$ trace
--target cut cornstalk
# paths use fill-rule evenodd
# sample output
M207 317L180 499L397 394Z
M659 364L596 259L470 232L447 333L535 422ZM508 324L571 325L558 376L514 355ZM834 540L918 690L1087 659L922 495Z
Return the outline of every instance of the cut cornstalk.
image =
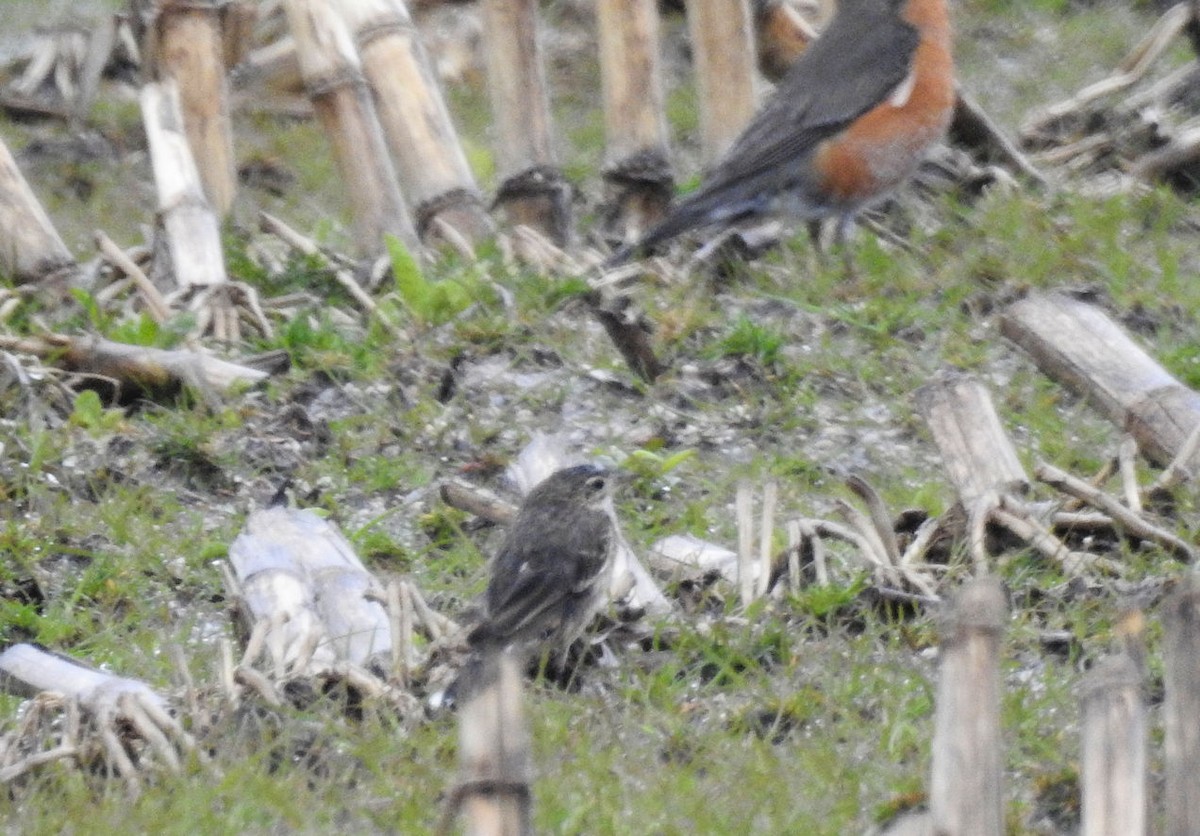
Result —
M732 143L749 121L757 108L754 85L753 26L748 0L687 0L686 5L689 29L693 46L699 101L702 157L706 164L715 161Z
M58 233L49 217L21 172L6 145L0 139L0 271L19 282L33 282L51 279L76 270L76 262Z
M1162 832L1168 836L1183 836L1200 832L1200 726L1195 722L1200 713L1200 589L1195 580L1189 579L1164 605L1164 685L1165 697L1163 705L1165 740L1165 826Z
M184 349L169 350L114 342L98 337L73 337L56 333L22 338L0 336L0 350L28 353L67 371L110 381L118 388L118 401L135 395L147 397L166 396L178 392L182 386L191 386L203 392L207 390L224 391L239 385L253 385L269 376L264 371Z
M413 250L419 249L419 241L408 210L402 197L394 166L389 156L370 90L367 84L350 34L342 18L328 0L286 0L285 7L309 98L330 142L351 206L356 242L361 255L376 256L384 251L383 235L393 234Z
M216 0L163 0L157 9L154 40L155 54L148 57L154 67L156 79L174 78L178 84L184 128L207 197L214 211L222 217L228 214L236 197L237 179L233 148L224 44L219 6Z
M673 179L668 152L668 140L659 56L659 21L656 0L598 0L596 8L606 135L606 160L604 176L609 188L607 225L611 234L623 243L635 240L664 215L673 193Z
M976 379L968 375L953 373L943 375L916 391L916 407L928 425L943 459L944 466L964 508L969 510L983 497L992 493L1022 493L1028 489L1029 482L1010 439L1001 424L987 389Z
M1081 758L1082 820L1081 834L1085 836L1122 836L1147 833L1147 811L1146 748L1147 718L1140 673L1135 662L1126 654L1120 653L1105 660L1090 671L1084 684Z
M482 0L484 43L490 97L497 138L496 157L501 183L497 192L496 206L504 210L509 226L527 225L541 232L557 245L565 245L570 235L570 189L561 171L554 146L548 89L539 37L536 0Z
M524 713L521 677L512 655L499 654L483 661L482 687L460 710L459 735L460 781L450 794L440 832L449 832L454 817L461 811L466 823L466 832L472 834L504 834L508 836L524 836L532 833L532 755L528 729Z
M1176 379L1131 339L1125 331L1099 308L1064 294L1031 295L1011 305L1001 317L1001 333L1029 353L1045 374L1087 398L1106 418L1134 436L1142 453L1160 467L1169 465L1200 423L1200 395ZM1194 479L1198 465L1197 458L1179 464Z
M375 94L375 101L384 134L396 164L403 192L414 208L419 236L428 243L446 238L441 226L446 225L473 245L489 237L494 230L447 108L429 58L403 0L340 0L339 8L359 48L364 75Z
M1007 606L1002 586L996 578L989 576L972 580L958 594L942 625L941 657L936 707L929 800L932 833L998 836L1004 832L999 660L1001 639L1007 616Z

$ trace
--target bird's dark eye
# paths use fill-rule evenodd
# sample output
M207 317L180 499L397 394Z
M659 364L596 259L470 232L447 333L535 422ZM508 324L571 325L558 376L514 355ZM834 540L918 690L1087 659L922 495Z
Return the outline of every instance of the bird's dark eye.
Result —
M606 485L606 480L604 476L593 476L587 480L586 484L589 489L598 492L603 490Z

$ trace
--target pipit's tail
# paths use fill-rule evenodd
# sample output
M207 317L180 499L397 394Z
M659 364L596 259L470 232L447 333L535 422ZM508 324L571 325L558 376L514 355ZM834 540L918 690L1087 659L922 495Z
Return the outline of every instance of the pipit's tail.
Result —
M500 674L500 658L501 650L490 649L472 651L452 682L442 693L439 700L439 707L454 709L463 706L476 696L498 681Z
M635 243L623 245L604 261L602 265L602 270L610 270L623 265L633 259L635 255L640 253L640 241Z

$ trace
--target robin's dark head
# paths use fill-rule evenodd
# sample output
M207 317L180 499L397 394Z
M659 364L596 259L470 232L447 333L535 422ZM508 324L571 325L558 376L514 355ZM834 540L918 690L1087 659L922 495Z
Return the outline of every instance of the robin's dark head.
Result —
M589 464L584 464L565 468L555 472L533 488L525 500L525 505L535 505L555 503L563 503L588 507L603 508L612 495L613 473L603 468Z

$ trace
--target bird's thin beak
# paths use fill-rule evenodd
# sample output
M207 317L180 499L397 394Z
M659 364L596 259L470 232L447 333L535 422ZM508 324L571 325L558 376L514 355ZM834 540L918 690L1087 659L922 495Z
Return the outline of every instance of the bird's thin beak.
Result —
M615 469L610 472L610 479L615 490L620 490L629 486L635 481L635 474L630 471L622 469Z

